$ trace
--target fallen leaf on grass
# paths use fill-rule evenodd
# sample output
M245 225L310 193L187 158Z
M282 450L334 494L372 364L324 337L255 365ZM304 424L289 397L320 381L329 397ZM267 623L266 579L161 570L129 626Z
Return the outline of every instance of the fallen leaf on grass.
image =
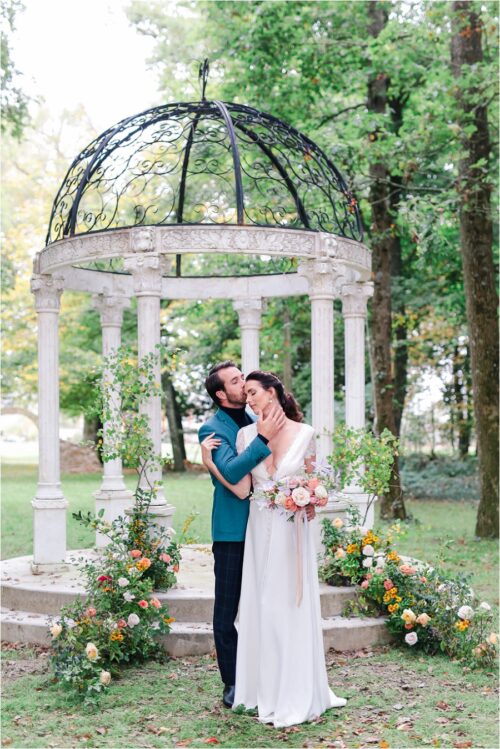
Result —
M440 710L448 710L450 709L450 705L447 703L443 701L440 701L435 704L436 708Z
M175 745L177 747L189 746L192 741L192 739L185 739L183 740L177 741Z
M204 743L209 744L218 744L220 743L217 738L213 737L211 737L209 738L204 740Z
M436 723L437 722L444 725L450 722L448 718L442 717L440 717L436 719Z
M7 738L7 737L1 741L2 745L3 746L7 746L11 744L12 744L13 740L11 738Z
M95 729L97 734L104 735L107 733L107 729L103 727L99 727Z
M471 747L472 747L472 741L457 741L459 742L454 742L453 746L457 749L467 749Z
M379 741L379 745L380 749L389 749L389 745L390 746L388 742L384 740Z

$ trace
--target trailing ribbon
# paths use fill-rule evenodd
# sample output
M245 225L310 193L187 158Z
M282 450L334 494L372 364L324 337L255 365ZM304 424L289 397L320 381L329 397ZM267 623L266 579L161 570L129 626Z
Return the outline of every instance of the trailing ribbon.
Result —
M294 525L295 523L296 555L296 604L299 608L301 604L303 596L303 555L302 551L303 547L303 529L305 514L305 510L301 508L295 512Z

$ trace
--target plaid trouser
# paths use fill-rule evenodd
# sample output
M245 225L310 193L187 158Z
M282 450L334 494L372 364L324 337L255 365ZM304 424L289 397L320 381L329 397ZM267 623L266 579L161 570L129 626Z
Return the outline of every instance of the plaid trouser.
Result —
M237 632L234 623L238 610L241 588L244 546L244 542L223 542L219 541L213 543L212 549L214 556L215 594L213 628L218 664L222 680L225 685L234 685L236 670Z

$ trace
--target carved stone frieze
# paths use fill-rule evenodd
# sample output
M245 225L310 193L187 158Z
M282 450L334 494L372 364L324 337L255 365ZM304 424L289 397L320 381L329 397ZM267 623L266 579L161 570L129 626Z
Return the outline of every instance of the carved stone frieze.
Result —
M59 312L60 306L60 299L64 286L64 281L61 277L45 274L34 274L31 279L31 291L34 295L35 299L35 307L37 312Z

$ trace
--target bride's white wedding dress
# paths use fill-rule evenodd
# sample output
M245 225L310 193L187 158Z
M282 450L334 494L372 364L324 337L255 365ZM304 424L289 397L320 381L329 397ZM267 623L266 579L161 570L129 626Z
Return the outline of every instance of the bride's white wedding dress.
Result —
M305 521L303 527L302 560L303 595L299 607L296 602L297 580L297 554L295 522L289 522L280 510L271 510L252 500L246 534L241 594L238 621L238 641L234 709L243 704L248 709L257 707L259 720L281 727L297 724L316 718L329 708L346 705L346 700L336 697L329 688L324 655L316 555L311 524ZM273 476L269 476L263 460L252 472L253 485L256 490L267 482L297 473L303 468L305 457L315 454L313 427L301 423L299 431ZM257 435L256 425L252 424L239 431L236 448L241 452Z

